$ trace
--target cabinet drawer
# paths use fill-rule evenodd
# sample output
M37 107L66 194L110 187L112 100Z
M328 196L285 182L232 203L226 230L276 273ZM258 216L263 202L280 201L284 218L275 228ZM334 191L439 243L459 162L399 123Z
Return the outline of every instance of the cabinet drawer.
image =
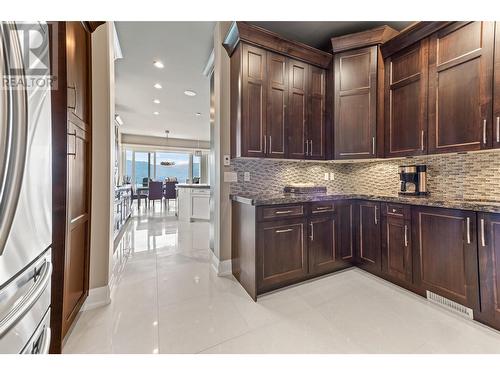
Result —
M277 219L293 217L302 217L304 214L304 205L286 205L288 206L265 207L261 209L261 214L260 216L261 220Z
M330 202L326 201L328 202L317 202L311 203L311 214L318 214L325 213L329 212L330 213L335 211L335 207L334 202Z
M382 211L384 215L395 217L405 218L409 215L408 208L409 206L398 204L385 203L383 207Z

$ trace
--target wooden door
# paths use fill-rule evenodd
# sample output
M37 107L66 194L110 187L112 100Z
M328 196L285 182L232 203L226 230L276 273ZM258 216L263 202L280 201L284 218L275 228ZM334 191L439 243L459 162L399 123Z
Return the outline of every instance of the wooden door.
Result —
M306 142L306 133L308 121L308 100L307 96L308 88L308 74L309 66L305 63L291 59L289 59L289 79L288 116L288 157L294 159L304 159L307 153L308 145Z
M65 335L80 309L88 293L90 220L90 203L89 199L90 179L90 146L88 132L84 130L70 121L68 125L68 153L67 166L68 170L67 193L67 236L64 277L63 320L63 336Z
M267 138L268 136L267 145L266 156L274 158L286 158L286 152L285 132L286 126L286 114L288 99L288 69L287 58L278 54L267 52L267 80L268 84L267 91Z
M495 50L494 63L494 87L493 110L493 147L500 148L500 22L495 22L495 45L494 52Z
M338 247L337 245L338 255L338 259L344 262L354 262L355 246L354 242L355 234L355 227L354 223L355 205L354 201L344 201L336 204L337 219L338 223L337 237Z
M269 222L260 224L257 235L258 239L257 270L257 287L259 293L292 283L306 276L308 271L307 262L307 236L306 221L303 219L296 219L292 220L288 220Z
M326 72L325 70L311 65L309 71L310 71L309 88L310 94L309 117L307 133L307 140L309 143L307 159L321 160L326 158L326 153L325 149L326 145L326 132L325 115L326 93L325 83Z
M428 38L417 43L386 59L385 64L385 117L386 121L385 128L385 157L392 157L418 155L427 153L427 97L428 75Z
M382 271L391 278L404 283L412 283L412 265L411 242L411 231L410 222L403 217L389 216L383 216L382 245L383 250L382 255Z
M68 108L72 110L73 114L79 118L83 122L88 123L90 114L90 104L87 99L89 92L89 82L90 68L89 61L90 41L90 35L85 29L81 22L66 22L67 58L67 84Z
M309 272L312 274L320 274L334 270L337 265L336 252L336 228L337 224L335 215L324 215L319 217L314 217L309 220L309 239L308 243L309 255Z
M360 201L357 206L357 219L359 223L357 234L357 262L361 268L372 273L379 274L381 271L381 241L380 208L380 203L368 201Z
M243 44L242 49L242 85L241 140L242 144L241 155L249 157L264 157L267 150L267 136L266 132L267 106L267 51L247 44Z
M429 153L468 151L490 148L492 144L492 83L494 22L457 22L437 32L430 37L429 56L429 122L428 143Z
M334 98L335 102L334 111L334 143L335 159L371 158L376 156L377 90L377 63L378 47L374 46L340 53L335 55L335 61Z
M490 214L482 213L478 215L479 269L481 292L481 313L487 322L496 328L500 330L500 214Z
M428 290L449 299L466 306L475 309L479 309L478 258L476 235L476 216L475 212L425 207L414 207L412 215L412 222L414 250L414 278L415 284L424 290Z

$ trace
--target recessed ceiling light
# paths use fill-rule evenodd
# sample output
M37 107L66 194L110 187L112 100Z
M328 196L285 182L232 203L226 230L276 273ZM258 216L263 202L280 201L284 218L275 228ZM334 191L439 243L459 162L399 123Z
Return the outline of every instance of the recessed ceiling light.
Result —
M153 87L157 89L161 89L162 87L163 86L159 83L155 83Z
M199 116L201 116L201 114L202 113L198 112L194 115Z
M158 99L153 99L153 102L156 104L160 104L160 100Z
M155 67L160 69L164 68L164 64L160 61L154 61L153 64Z
M160 112L156 111L152 113L155 115L159 115L159 113Z
M197 93L193 91L189 90L185 90L187 91L184 91L184 93L186 96L190 96L192 97L197 95Z

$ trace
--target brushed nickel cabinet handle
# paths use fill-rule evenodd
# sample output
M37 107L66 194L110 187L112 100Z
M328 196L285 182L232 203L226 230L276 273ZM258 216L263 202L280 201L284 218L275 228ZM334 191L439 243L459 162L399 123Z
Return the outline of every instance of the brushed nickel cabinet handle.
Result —
M264 154L267 154L267 137L268 136L264 135Z
M284 233L291 232L294 230L290 228L291 229L277 230L276 229L275 233L280 233L278 234Z
M483 119L483 144L486 144L487 143L486 130L487 120L485 119Z
M305 155L308 156L309 154L309 144L308 140L305 141L306 147L306 151Z
M497 116L496 119L496 139L497 143L500 143L500 116Z
M73 133L69 133L67 134L74 137L74 152L68 152L67 155L73 156L75 160L77 156L77 136L76 129Z
M480 223L481 237L481 246L484 247L486 246L485 237L485 226L484 219L481 219Z
M421 151L424 151L424 130L422 130L421 133Z
M313 154L313 142L314 141L310 140L310 156L314 155Z
M372 154L375 155L375 137L372 137Z
M272 136L269 136L269 152L271 155L272 151Z
M375 206L374 209L374 220L376 226L378 224L377 215L377 206Z
M286 214L294 212L291 210L286 210L284 211L275 211L275 214Z
M466 219L466 230L467 234L466 232L467 238L467 244L470 244L471 243L470 232L470 219L468 216Z
M404 239L405 247L408 247L408 227L409 226L405 225L404 230Z
M319 206L321 207L316 207L315 211L316 210L327 210L333 208L330 206Z
M310 224L311 230L311 235L310 237L311 241L314 241L314 223L311 222Z

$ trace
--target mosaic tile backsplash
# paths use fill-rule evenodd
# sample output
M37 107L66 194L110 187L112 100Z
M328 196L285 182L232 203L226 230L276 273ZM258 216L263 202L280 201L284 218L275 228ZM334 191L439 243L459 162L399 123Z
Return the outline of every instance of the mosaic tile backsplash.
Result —
M310 182L323 186L327 186L329 193L373 194L391 196L396 196L399 188L398 165L424 164L428 166L428 189L433 197L439 199L500 200L500 151L460 154L452 154L421 156L411 158L348 163L330 162L313 162L282 160L240 158L232 160L232 168L238 175L238 183L231 183L231 193L236 194L240 193L272 195L282 193L284 186L291 183ZM324 181L324 174L334 172L334 181ZM244 182L244 172L250 172L251 181Z

